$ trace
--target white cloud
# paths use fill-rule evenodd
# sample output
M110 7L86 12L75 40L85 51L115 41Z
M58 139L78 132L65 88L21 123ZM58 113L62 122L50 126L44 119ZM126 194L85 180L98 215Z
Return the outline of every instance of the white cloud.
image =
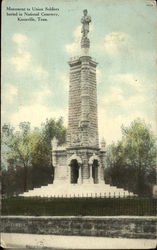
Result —
M105 49L105 52L111 55L115 55L119 53L119 50L124 49L124 47L131 46L129 45L130 41L130 38L128 34L124 32L112 32L108 34L107 34L104 39L103 44L98 44L98 47L101 48Z
M37 101L35 102L39 104L44 103L44 101L47 97L52 96L52 92L50 88L47 86L45 85L43 86L39 89L33 93L32 99Z
M136 108L136 110L139 106L137 105L143 104L145 100L145 97L141 95L134 95L136 96L132 96L128 98L129 99L125 101L125 104L128 109L132 108Z
M48 107L43 104L34 102L36 103L32 104L23 106L20 106L17 112L12 114L10 118L10 121L11 119L13 125L17 127L20 122L25 121L29 121L33 127L36 126L41 126L39 125L47 119L45 118L50 118L55 117L56 119L60 117L62 115L66 123L67 111L65 113L65 109L53 109L52 107Z
M12 38L13 42L17 43L18 45L19 46L20 46L27 42L28 40L27 36L24 35L19 33L15 33Z
M101 70L100 70L98 67L96 71L97 77L97 84L101 84L103 79Z
M14 127L18 128L19 123L24 121L28 121L30 122L32 127L36 127L34 126L40 127L41 123L45 121L47 117L48 118L53 118L57 119L62 116L64 119L64 124L67 125L67 109L63 108L55 108L45 105L45 100L53 95L53 93L47 84L43 84L45 85L41 87L36 91L32 93L32 97L31 102L25 105L19 105L14 112L9 113L8 104L7 107L8 101L13 101L13 98L17 97L18 93L18 92L17 88L13 85L9 85L11 86L7 87L8 91L6 96L4 96L4 105L2 105L2 123L11 123ZM5 93L4 90L3 93Z
M7 84L6 86L2 85L2 89L1 102L2 106L1 104L1 120L2 124L5 123L12 121L10 119L10 114L8 117L8 112L11 106L11 105L15 104L16 101L18 96L18 88L13 84Z
M125 109L126 112L130 112L130 109L140 107L137 105L143 104L145 100L145 97L143 95L136 93L138 94L128 96L127 94L126 96L122 88L114 86L116 87L110 87L110 92L106 93L103 98L102 102L105 107L109 107L115 105L115 107L118 106L122 109Z
M112 117L110 116L110 112L105 110L101 105L98 109L98 116L99 134L99 138L101 143L101 139L104 137L107 143L108 144L112 143L113 140L114 142L121 139L122 134L121 133L121 128L122 124L125 126L129 126L134 119L141 117L139 118L144 119L147 124L150 124L154 132L155 130L156 132L156 125L155 121L150 121L146 114L142 112L134 111L129 114L125 114L125 115L120 114L114 117Z
M103 103L105 106L110 105L114 103L117 104L115 103L119 104L121 103L121 105L124 101L124 98L122 89L119 87L111 87L109 92L104 95L103 99Z
M40 77L47 79L49 75L48 71L43 68L42 65L38 65L32 69L35 74L39 77L42 78Z
M107 35L106 35L104 43L105 50L109 53L113 54L117 53L119 48L125 45L128 41L128 34L123 32L112 32Z
M77 26L73 33L75 42L79 43L81 38L81 25L80 25L78 26Z
M53 117L57 117L57 112L59 118L61 111L59 110L52 111L52 109L45 105L46 98L51 97L53 93L46 82L48 80L49 74L47 70L33 58L28 48L29 46L29 38L22 34L17 33L12 36L12 41L16 44L16 48L15 52L9 59L9 63L14 66L14 67L17 72L25 72L29 74L33 72L33 75L39 79L39 86L37 90L32 92L32 98L29 104L25 105L17 106L16 112L9 114L8 104L12 102L15 97L18 98L18 91L14 85L7 87L7 93L4 89L3 93L5 94L3 116L2 118L4 122L11 122L14 126L18 126L19 123L23 121L30 121L33 126L40 126L40 123L44 121L46 118ZM44 80L44 85L42 84Z
M125 84L129 86L127 87L131 87L133 88L137 91L142 92L143 88L143 87L139 79L139 77L133 74L128 73L126 74L117 74L112 77L113 81L118 83L121 84Z
M20 72L22 71L26 71L28 68L30 64L31 60L31 56L30 52L21 50L18 50L16 54L17 55L12 56L9 60L10 64L14 65L16 70L16 71Z
M78 52L80 47L81 31L81 25L80 25L78 26L77 26L73 33L74 38L74 42L70 44L66 44L65 47L65 48L67 52L67 53L72 54L76 53Z
M156 135L156 125L155 118L150 120L149 114L146 113L144 109L145 106L149 100L149 99L144 90L144 85L140 76L129 73L127 74L118 74L114 75L109 78L109 82L111 82L111 87L105 93L105 94L99 102L99 114L98 112L99 118L99 128L100 140L103 136L106 139L107 143L111 143L111 142L116 140L121 139L121 125L129 126L131 122L135 119L139 117L145 120L146 123L151 125L152 129Z
M11 84L7 85L4 89L2 85L2 103L3 109L4 107L6 104L6 103L8 104L12 104L14 100L18 95L18 91L17 87L13 84Z
M59 76L61 77L59 77L63 87L64 87L65 91L68 92L69 86L69 78L67 74L63 73Z
M122 111L127 113L131 111L133 109L138 109L142 108L144 104L147 97L145 94L144 88L142 84L141 83L142 81L139 76L137 76L133 74L128 73L126 74L117 74L110 77L109 77L108 81L111 83L111 87L106 91L104 96L102 98L101 102L104 106L104 107L109 109L112 108L113 110L113 106L118 107Z
M74 42L73 43L65 45L66 50L69 54L73 54L77 52L75 51L78 51L78 44Z
M27 45L29 41L28 37L23 34L19 33L15 33L12 38L12 41L17 45L15 54L10 57L8 61L9 61L10 64L14 65L15 69L19 72L26 71L30 65L32 58L31 53L26 49L26 45Z
M25 72L30 71L28 72L33 72L34 75L41 79L47 79L49 75L47 70L40 64L39 64L33 60L33 58L29 50L28 51L29 39L26 35L19 33L15 33L12 38L12 40L16 45L16 50L15 54L10 57L8 61L9 61L10 64L14 66L16 71L19 72Z
M12 112L9 116L9 121L17 128L20 122L26 121L30 122L32 127L38 126L38 128L41 124L43 122L48 118L52 118L58 119L61 115L64 119L64 122L66 126L67 124L67 111L65 108L61 109L62 108L57 108L53 109L53 107L48 107L50 106L45 105L45 99L52 96L52 92L48 85L44 85L39 89L32 94L32 99L30 103L26 105L20 105L18 106L18 110L13 113ZM6 119L4 118L5 113L4 111L3 119L4 123Z

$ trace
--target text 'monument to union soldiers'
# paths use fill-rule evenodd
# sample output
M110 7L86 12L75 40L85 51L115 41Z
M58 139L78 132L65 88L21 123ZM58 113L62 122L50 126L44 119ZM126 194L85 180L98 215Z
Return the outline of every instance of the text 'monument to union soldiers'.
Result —
M18 22L36 22L40 21L47 22L50 18L54 17L58 17L59 15L59 8L55 7L31 7L27 8L27 7L22 8L16 7L13 8L9 6L7 6L6 9L6 16L10 17L11 18L16 18Z

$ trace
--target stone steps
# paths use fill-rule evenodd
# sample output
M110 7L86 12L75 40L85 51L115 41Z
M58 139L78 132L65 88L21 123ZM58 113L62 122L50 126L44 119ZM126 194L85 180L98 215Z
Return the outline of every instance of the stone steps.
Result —
M47 186L43 186L39 188L34 188L33 190L29 190L29 191L22 194L19 196L29 197L33 197L37 196L42 197L118 197L135 196L131 191L131 193L127 191L122 188L118 188L114 186L110 186L109 184L73 184L65 183L61 182L59 186L59 183L53 184L48 184Z

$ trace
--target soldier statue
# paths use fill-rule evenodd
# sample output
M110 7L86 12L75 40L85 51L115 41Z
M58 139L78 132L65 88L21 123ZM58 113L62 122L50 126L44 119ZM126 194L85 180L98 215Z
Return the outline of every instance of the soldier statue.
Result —
M81 33L83 33L83 37L86 38L87 38L87 35L89 31L89 24L91 21L91 17L87 15L88 13L86 8L85 10L83 10L84 15L81 19L81 23L84 24L82 26Z

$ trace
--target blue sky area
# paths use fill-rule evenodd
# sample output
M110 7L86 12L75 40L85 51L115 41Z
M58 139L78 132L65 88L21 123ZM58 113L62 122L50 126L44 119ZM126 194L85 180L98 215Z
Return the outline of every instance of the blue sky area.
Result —
M81 25L80 21L83 9L88 9L88 12L92 19L89 36L91 42L90 55L94 57L98 63L97 72L97 88L99 119L99 134L100 140L103 136L107 142L115 141L121 137L120 129L122 124L127 125L137 117L143 118L155 130L156 81L157 77L156 62L156 52L157 32L156 28L157 14L157 8L154 1L138 0L57 0L4 0L3 4L2 35L2 123L10 123L16 127L21 121L30 121L33 126L38 126L48 118L57 118L63 115L66 126L67 125L68 103L68 90L69 68L68 62L70 58L80 54L80 49ZM60 16L54 16L48 17L48 21L17 21L17 17L13 16L6 16L8 6L12 8L30 8L34 7L41 8L49 7L60 8L57 12Z

